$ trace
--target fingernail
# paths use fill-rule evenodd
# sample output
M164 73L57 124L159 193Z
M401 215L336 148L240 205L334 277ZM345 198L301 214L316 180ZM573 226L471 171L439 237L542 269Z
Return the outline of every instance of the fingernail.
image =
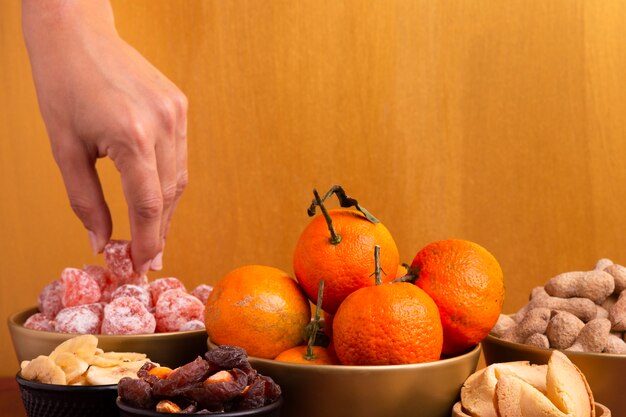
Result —
M162 270L162 260L163 252L159 252L152 261L150 267L152 270L156 270L158 271Z
M137 272L140 276L142 276L146 275L150 268L152 261L149 260L142 265Z
M88 231L88 235L91 247L94 255L97 255L99 252L99 248L97 242L97 237L95 233L89 230Z

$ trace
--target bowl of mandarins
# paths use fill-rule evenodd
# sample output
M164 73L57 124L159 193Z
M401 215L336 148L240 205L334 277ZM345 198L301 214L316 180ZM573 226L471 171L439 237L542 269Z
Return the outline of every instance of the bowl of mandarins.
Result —
M101 347L107 350L144 352L157 362L174 367L194 359L206 351L206 332L204 328L204 304L212 288L204 283L189 291L178 278L168 277L148 281L147 277L134 273L130 256L130 242L113 240L106 245L104 252L106 266L88 265L81 268L65 268L58 279L53 280L41 290L36 306L25 308L8 317L8 326L18 361L28 360L51 351L62 342L80 334L93 334L98 336Z
M293 275L270 266L252 265L236 268L217 282L205 305L205 323L209 339L209 349L225 345L237 345L246 350L254 367L275 380L283 390L285 415L314 416L404 416L408 415L449 416L464 381L475 371L481 350L480 343L496 322L501 311L504 293L502 270L493 255L476 243L458 239L431 242L418 252L410 266L400 266L400 255L389 230L354 199L347 196L341 187L335 186L322 197L317 193L307 213L313 218L300 235L293 258ZM339 198L341 209L326 209L327 199L334 194Z

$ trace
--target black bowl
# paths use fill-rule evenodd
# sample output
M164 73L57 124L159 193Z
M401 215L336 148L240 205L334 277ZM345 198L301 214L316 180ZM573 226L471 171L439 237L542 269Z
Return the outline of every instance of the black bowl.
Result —
M20 390L21 398L28 417L107 417L118 416L119 412L116 405L117 391L117 385L85 386L72 386L48 384L27 380L18 373L16 377Z
M282 395L277 400L270 404L259 408L244 410L210 414L197 414L202 416L211 415L215 415L221 417L242 417L246 416L259 417L279 417L283 401ZM118 397L116 402L120 412L120 417L137 417L141 416L154 417L161 417L165 415L173 415L168 413L160 413L153 410L149 410L132 407L122 402L120 398Z

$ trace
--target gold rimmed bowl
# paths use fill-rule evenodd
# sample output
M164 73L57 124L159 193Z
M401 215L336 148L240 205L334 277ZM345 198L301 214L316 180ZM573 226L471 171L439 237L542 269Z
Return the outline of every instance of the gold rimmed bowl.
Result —
M476 370L481 350L479 345L469 352L455 357L427 363L400 365L371 366L313 365L290 363L252 357L249 358L250 363L258 372L275 380L281 387L284 399L282 411L285 416L314 417L344 417L350 415L364 417L421 415L432 417L449 417L454 404L458 399L461 387L466 378ZM209 341L209 349L216 347Z
M626 372L626 355L601 353L571 352L564 349L563 353L582 371L586 378L596 401L603 404L610 409L614 416L626 416L626 403L623 398L624 389L623 385ZM553 349L546 349L502 340L490 334L482 343L485 360L487 365L500 362L527 361L534 364L547 364Z
M132 352L145 353L154 362L173 368L192 361L206 352L207 335L205 330L132 335L95 335L98 339L98 347L105 351ZM36 306L16 312L8 318L8 325L13 345L18 361L31 360L40 355L49 355L60 343L78 335L29 329L24 327L25 321L33 314L37 312Z

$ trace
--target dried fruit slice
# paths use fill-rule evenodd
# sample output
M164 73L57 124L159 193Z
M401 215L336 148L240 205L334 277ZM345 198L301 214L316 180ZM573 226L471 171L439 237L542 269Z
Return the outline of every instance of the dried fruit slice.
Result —
M107 368L91 365L85 375L88 382L92 385L106 385L117 384L122 377L137 378L137 373L146 361L142 360L143 361L124 362L114 367L105 367Z
M64 352L72 353L87 362L90 363L96 351L98 340L94 335L82 335L67 340L58 345L49 356L54 362L58 355Z
M21 371L22 376L26 379L43 383L62 385L66 385L66 377L61 367L56 364L53 360L46 356L41 355L29 362Z
M66 383L71 384L83 374L87 371L89 367L89 363L79 357L73 353L67 352L60 352L56 357L54 361L56 365L60 366L65 374Z
M98 355L99 357L118 361L119 362L132 362L145 360L147 356L145 353L127 352L123 352L107 351L109 352L104 352Z

